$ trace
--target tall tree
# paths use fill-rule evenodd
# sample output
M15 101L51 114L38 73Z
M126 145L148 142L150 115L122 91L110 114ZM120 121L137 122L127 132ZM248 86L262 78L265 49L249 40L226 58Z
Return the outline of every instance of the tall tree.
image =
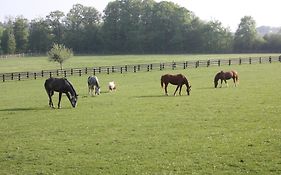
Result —
M67 15L65 22L66 24L66 32L65 41L67 45L73 48L75 48L75 51L80 52L97 52L99 48L100 42L100 37L98 33L99 31L99 27L101 19L101 15L95 8L89 7L84 6L80 4L77 4L73 6L73 7Z
M14 24L14 29L13 27L16 43L16 52L21 53L27 52L28 46L28 37L29 33L28 24L28 20L21 16L16 18Z
M63 12L57 10L52 12L48 15L46 17L46 21L48 22L49 26L52 31L52 33L55 37L53 42L56 43L62 43L63 39L64 30L64 26L63 21L65 16Z
M2 36L2 43L1 41L2 47L4 54L14 54L16 50L16 44L13 28L13 24L12 20L9 20L7 24L6 25L5 29Z
M256 23L254 19L250 16L246 16L242 18L238 28L235 33L234 42L234 48L236 51L243 52L251 52L255 50L256 48L256 42L260 41L259 40L256 29Z
M51 29L50 30L49 26L45 20L41 18L42 19L35 19L30 22L29 39L29 48L32 52L39 53L46 53L51 47L52 41L54 40L53 37Z
M1 41L2 43L2 39L4 28L3 24L0 22L0 54L3 54L2 46Z

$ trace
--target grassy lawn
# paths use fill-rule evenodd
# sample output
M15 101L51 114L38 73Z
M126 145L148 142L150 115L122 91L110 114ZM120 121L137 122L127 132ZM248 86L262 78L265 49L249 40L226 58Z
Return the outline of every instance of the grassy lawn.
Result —
M121 74L103 74L97 75L100 81L102 92L100 96L90 97L87 93L87 76L77 77L69 77L79 95L78 108L72 108L65 95L62 100L62 109L49 109L47 95L43 87L44 79L35 80L15 81L0 83L0 141L0 174L247 174L281 174L281 102L281 76L281 63L272 64L264 64L202 68L182 70L183 69ZM191 96L165 96L160 86L160 76L166 73L184 73L191 82L192 87ZM236 69L240 76L240 87L233 87L233 82L229 81L230 86L216 89L213 88L213 77L219 70ZM107 83L113 80L117 83L117 91L112 93L107 92ZM175 86L168 86L169 94L173 93ZM54 105L58 100L58 93L53 97ZM91 60L83 57L82 60ZM73 63L74 59L68 61Z
M144 64L165 62L178 61L198 60L219 59L239 58L258 57L264 57L268 58L270 56L278 56L281 54L274 54L220 54L198 55L138 55L119 55L97 56L75 56L66 61L63 65L64 68L80 68L87 67L110 66L122 65L139 64ZM47 57L20 57L22 58L18 58L0 59L0 73L14 72L35 71L47 70L60 69L59 64L53 62L49 62Z

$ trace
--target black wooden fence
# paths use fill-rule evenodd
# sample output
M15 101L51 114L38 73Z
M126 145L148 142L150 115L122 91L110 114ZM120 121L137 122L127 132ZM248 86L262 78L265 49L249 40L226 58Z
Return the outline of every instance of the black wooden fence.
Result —
M221 59L200 60L196 61L192 60L190 61L172 62L158 63L144 64L130 65L108 66L95 67L75 68L66 69L60 70L61 69L55 70L43 70L35 72L20 72L4 73L0 73L0 81L2 78L2 82L14 80L37 79L44 77L66 77L76 75L81 76L87 74L94 75L104 73L108 74L115 73L137 72L144 71L160 70L171 69L175 70L176 69L182 69L204 67L230 65L254 64L270 63L275 62L281 62L281 56L277 57L273 57L269 56L270 57L255 57L243 58Z

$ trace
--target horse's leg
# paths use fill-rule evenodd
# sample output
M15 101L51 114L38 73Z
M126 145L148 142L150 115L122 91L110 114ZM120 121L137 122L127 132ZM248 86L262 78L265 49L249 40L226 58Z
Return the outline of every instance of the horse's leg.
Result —
M167 90L168 84L165 83L165 95L169 96L168 95Z
M62 94L62 92L59 92L59 98L58 105L58 109L60 109L60 105Z
M49 93L48 91L49 102L49 106L53 108L55 107L53 107L52 96L54 93L55 92L51 91Z
M236 88L236 79L237 78L233 77L233 81Z
M181 85L178 85L174 93L174 96L176 96L176 93L178 89L180 86Z
M222 88L223 79L221 79L221 83L220 88Z
M227 88L228 86L228 84L226 80L224 80L224 81L226 85Z
M179 94L181 96L182 85L180 85Z

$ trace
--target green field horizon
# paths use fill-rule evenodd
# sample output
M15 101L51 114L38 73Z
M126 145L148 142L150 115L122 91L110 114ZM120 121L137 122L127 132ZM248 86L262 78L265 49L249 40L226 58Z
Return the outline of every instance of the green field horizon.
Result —
M87 83L88 75L68 77L79 95L77 108L73 108L65 95L62 96L61 109L51 109L48 105L48 97L43 86L45 78L34 80L0 82L0 93L0 174L32 174L36 175L61 174L207 174L281 174L281 168L281 102L281 66L279 62L262 64L202 67L195 69L153 70L149 72L101 74L97 74L101 85L101 95L92 97L88 94ZM160 76L167 73L175 74L182 73L187 77L192 87L191 93L188 97L183 86L182 96L165 96L160 84ZM239 86L235 88L232 81L228 81L229 87L214 88L213 81L215 74L222 70L236 70L239 75ZM13 62L5 64L16 70L37 68L41 66L42 60L32 65L25 63L20 67ZM114 92L108 92L107 85L109 81L115 81L118 89ZM86 63L79 63L78 67L88 64L93 58L79 58ZM169 84L168 93L172 95L176 87ZM56 92L52 99L57 108L58 95ZM76 60L67 60L70 67L76 65ZM122 63L127 61L124 57L116 56ZM156 55L153 61L157 61L164 58ZM105 65L109 58L99 62L98 64ZM147 58L138 58L140 62L148 62ZM166 55L166 60L170 60L171 56ZM181 60L187 57L183 56L176 59ZM209 58L209 56L203 56L199 59ZM28 62L26 57L22 62Z

